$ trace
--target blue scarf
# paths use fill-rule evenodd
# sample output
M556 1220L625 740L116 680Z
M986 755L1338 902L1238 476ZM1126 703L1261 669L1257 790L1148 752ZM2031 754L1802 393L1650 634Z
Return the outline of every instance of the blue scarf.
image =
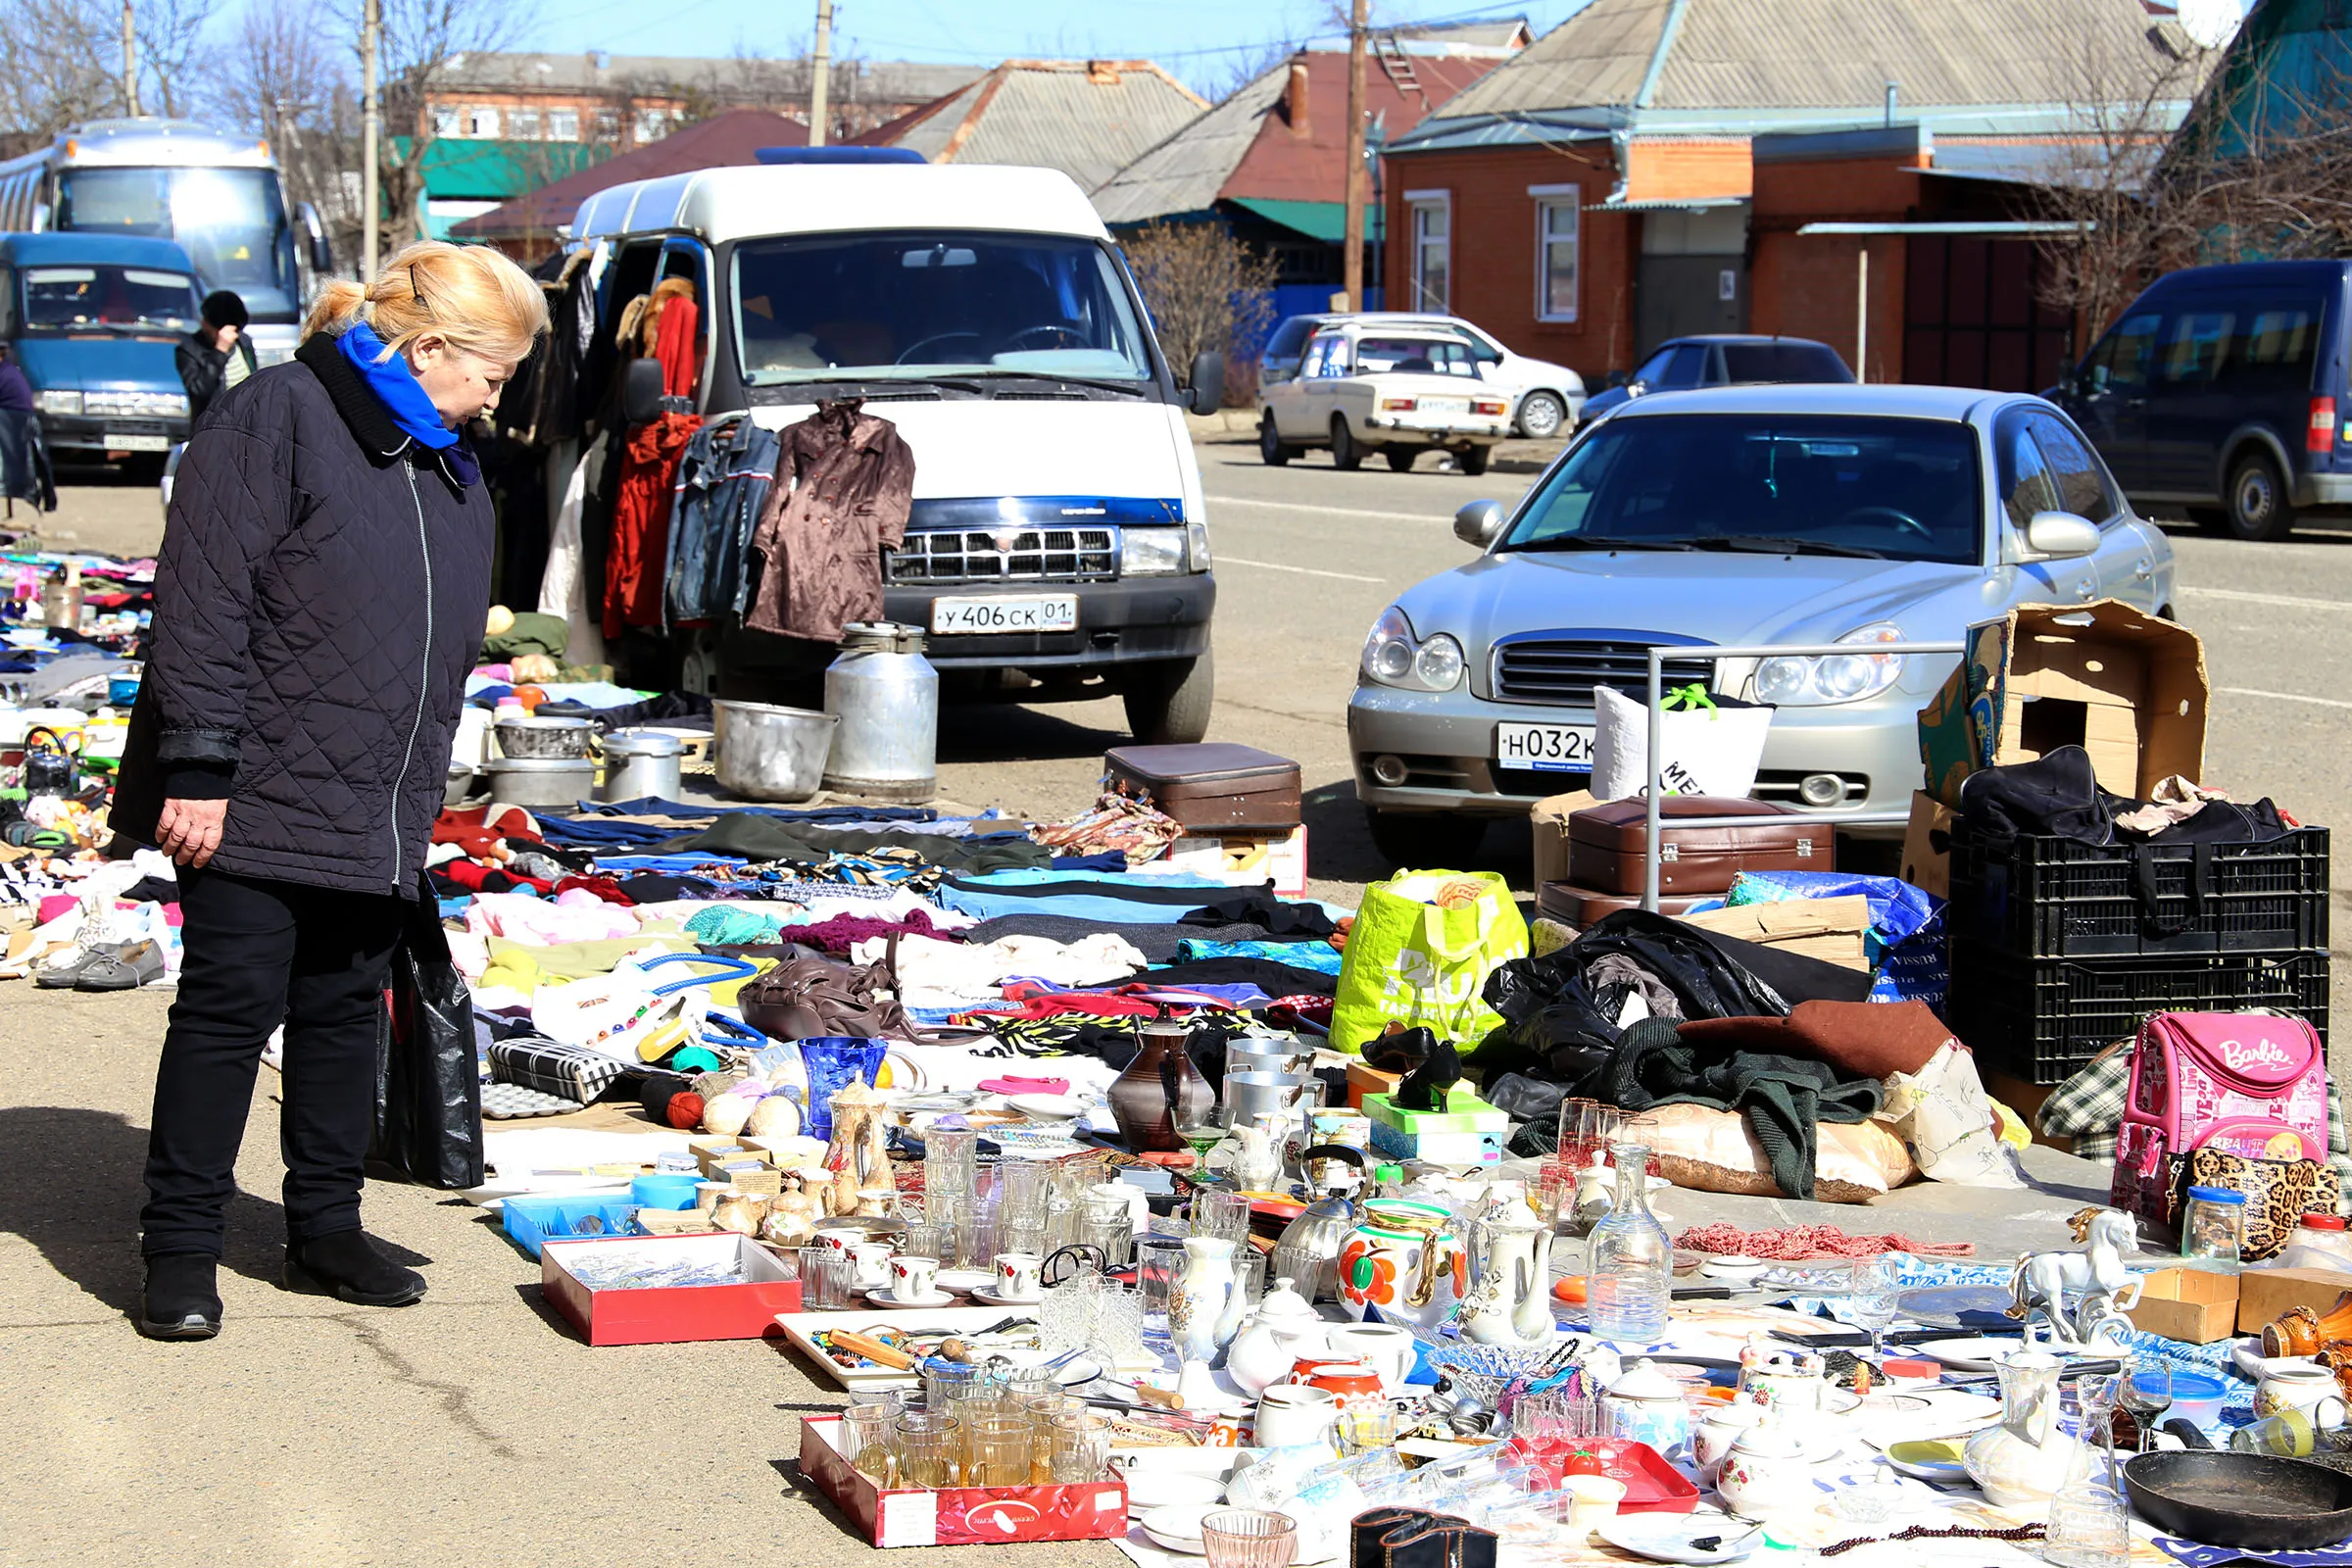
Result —
M337 347L383 405L401 430L424 447L438 452L458 444L458 433L448 427L405 361L398 353L386 356L385 345L366 321L356 322L336 339Z

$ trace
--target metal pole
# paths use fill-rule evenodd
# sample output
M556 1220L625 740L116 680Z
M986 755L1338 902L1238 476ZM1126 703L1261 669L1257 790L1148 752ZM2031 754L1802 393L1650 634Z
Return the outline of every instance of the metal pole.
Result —
M142 114L138 77L133 4L131 0L123 0L122 11L122 88L128 116L135 118Z
M379 254L379 175L380 107L378 88L378 50L380 27L378 0L365 0L361 47L363 74L362 186L361 199L363 233L361 282L371 283L377 272Z
M1350 26L1345 182L1344 187L1344 285L1349 313L1363 310L1365 212L1365 186L1368 0L1352 0Z
M808 146L818 147L826 146L831 45L832 0L817 0L811 82Z
M1869 266L1868 241L1866 237L1859 240L1858 260L1857 332L1855 374L1857 382L1867 382L1867 351Z

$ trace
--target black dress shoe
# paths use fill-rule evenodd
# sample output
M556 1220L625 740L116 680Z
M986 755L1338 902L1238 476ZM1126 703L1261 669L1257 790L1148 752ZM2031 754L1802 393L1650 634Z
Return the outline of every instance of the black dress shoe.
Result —
M385 1259L363 1230L354 1229L297 1244L291 1242L286 1249L284 1282L287 1289L331 1295L350 1303L378 1306L398 1306L414 1303L425 1294L427 1282L421 1274Z
M217 1259L208 1254L178 1253L148 1257L144 1290L136 1325L142 1336L159 1340L200 1340L213 1338L220 1332L222 1309L216 1286Z

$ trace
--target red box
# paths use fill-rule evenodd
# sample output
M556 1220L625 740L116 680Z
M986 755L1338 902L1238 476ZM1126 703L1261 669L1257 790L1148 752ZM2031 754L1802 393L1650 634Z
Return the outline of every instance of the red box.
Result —
M856 1469L834 1444L842 1423L838 1416L803 1417L800 1467L847 1515L871 1545L879 1548L1125 1538L1128 1528L1126 1488L1117 1482L1002 1488L957 1488L938 1490L882 1490Z
M541 1254L543 1294L593 1346L760 1338L773 1327L775 1314L800 1312L803 1296L797 1274L760 1244L730 1231L713 1234L563 1240L546 1243ZM570 1272L565 1260L598 1250L651 1253L665 1261L739 1260L746 1283L696 1287L592 1290Z

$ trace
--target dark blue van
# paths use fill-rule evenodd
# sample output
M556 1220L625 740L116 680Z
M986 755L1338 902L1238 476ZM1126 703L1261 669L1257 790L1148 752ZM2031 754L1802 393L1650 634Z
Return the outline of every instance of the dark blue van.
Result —
M91 463L125 456L158 470L170 449L189 436L189 403L176 369L175 348L197 326L201 296L188 256L170 240L72 232L0 234L0 333L30 380L44 439L54 459Z
M2200 523L2252 541L2284 538L2300 516L2352 508L2352 398L2347 395L2348 284L2352 284L2352 262L2249 263L2182 270L2159 279L2139 296L2050 397L2075 416L2135 507L2178 506Z

